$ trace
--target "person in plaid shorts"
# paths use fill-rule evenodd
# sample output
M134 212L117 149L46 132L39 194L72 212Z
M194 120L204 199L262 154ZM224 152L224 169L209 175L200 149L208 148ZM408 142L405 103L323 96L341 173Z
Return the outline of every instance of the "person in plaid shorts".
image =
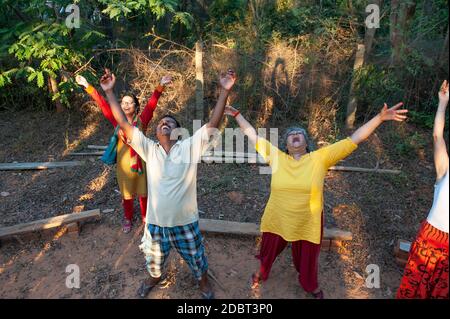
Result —
M102 77L101 85L107 96L114 118L127 137L127 142L146 163L147 170L148 198L146 224L140 248L145 256L147 268L150 276L143 281L138 291L138 295L143 298L147 296L151 289L160 282L164 265L172 248L176 250L185 261L198 281L202 296L206 299L214 299L214 293L209 283L207 274L208 266L202 236L199 230L196 184L197 176L197 165L209 145L209 137L216 132L223 115L228 95L236 80L235 74L231 69L220 78L221 92L209 122L196 131L192 137L180 141L178 137L182 131L179 123L172 115L166 115L161 118L156 128L157 142L151 140L140 131L128 123L114 94L115 76L112 74Z

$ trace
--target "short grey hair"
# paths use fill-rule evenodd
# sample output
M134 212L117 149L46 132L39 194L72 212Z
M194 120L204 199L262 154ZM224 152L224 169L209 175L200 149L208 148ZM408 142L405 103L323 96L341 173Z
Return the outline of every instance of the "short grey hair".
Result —
M301 133L304 137L307 145L306 150L308 153L313 152L315 148L313 142L309 136L308 132L303 128L301 127L290 127L288 128L287 128L282 137L282 139L280 145L280 149L287 153L288 153L287 144L287 139L290 134L291 133L297 131Z

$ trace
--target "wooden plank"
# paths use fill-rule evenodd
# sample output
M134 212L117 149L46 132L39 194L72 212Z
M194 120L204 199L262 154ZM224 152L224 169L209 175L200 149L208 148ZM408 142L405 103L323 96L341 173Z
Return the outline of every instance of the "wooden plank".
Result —
M403 259L398 257L395 257L396 262L399 266L404 267L405 267L408 261L407 259Z
M85 163L82 161L68 161L64 162L41 162L19 163L0 163L0 170L42 170L54 168L59 168L79 166L83 165Z
M260 164L265 165L266 163L262 158L261 156L260 158L254 157L250 157L246 158L242 157L229 157L209 156L202 156L202 161L212 163L243 163L256 164Z
M329 170L334 171L341 171L354 172L373 173L393 174L400 174L401 172L400 170L380 169L377 168L373 169L368 168L352 167L338 166L334 166L329 168Z
M222 220L204 219L200 219L199 222L200 230L206 232L225 234L247 235L250 236L260 236L260 227L258 224L250 223L244 223L229 221ZM334 229L324 228L323 239L344 240L352 240L352 233L347 231L343 231L338 229Z
M349 241L353 240L352 233L348 231L344 231L336 228L324 228L323 231L323 238L332 240L341 241ZM333 243L330 244L333 245Z
M343 244L341 240L327 239L323 239L321 243L321 250L326 251L339 251L340 248L343 248Z
M395 257L400 259L402 260L406 260L409 258L409 254L411 247L411 242L405 240L399 239L396 244L394 248L394 253Z
M260 236L260 229L258 224L248 223L241 223L237 222L220 220L206 219L200 219L199 222L200 230L206 232L228 234L246 235L253 236Z
M101 218L100 209L96 209L77 213L67 214L31 222L7 227L0 228L0 239L1 239L21 234L49 229L76 222L87 220L93 218Z
M262 157L254 158L256 157L250 157L246 158L242 157L230 157L208 156L203 156L202 161L210 163L243 163L256 164L267 165L267 164ZM355 172L368 173L391 174L399 174L402 172L399 170L382 169L374 168L375 169L369 168L352 167L340 166L334 166L329 168L330 171L336 171Z
M260 157L262 158L259 154L255 152L255 153L235 152L221 151L210 150L212 151L206 151L203 155L203 156L222 157L229 157L248 158Z
M88 145L87 148L90 149L95 149L106 150L107 148L107 146L105 145Z
M82 152L76 153L78 152L72 153L67 154L70 156L101 156L105 153L103 151L99 151L97 152Z
M69 234L74 235L72 236L78 237L78 236L80 232L80 224L77 222L73 223L71 223L66 225L66 232Z
M256 164L267 165L266 161L257 153L228 152L216 151L218 152L211 151L207 151L202 157L202 161L206 162L215 163L243 163ZM351 167L341 166L334 166L329 168L330 171L336 171L355 172L368 173L391 174L401 174L400 170L387 169L371 168ZM94 156L103 155L103 152L93 152L91 153L72 153L69 155L80 156ZM88 144L88 148L91 146L94 148L94 145L89 145ZM96 147L102 147L101 145Z

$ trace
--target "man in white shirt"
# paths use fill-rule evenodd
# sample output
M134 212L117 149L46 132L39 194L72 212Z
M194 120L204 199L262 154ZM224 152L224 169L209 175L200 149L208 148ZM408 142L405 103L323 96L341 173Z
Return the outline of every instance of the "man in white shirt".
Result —
M227 74L220 77L221 92L210 120L191 137L182 141L178 140L176 132L180 126L176 119L169 115L164 116L159 122L156 129L157 142L150 140L140 131L129 124L121 109L113 92L115 81L115 76L109 72L104 75L100 82L110 104L113 115L121 129L127 138L128 143L139 155L146 162L147 168L148 199L146 223L141 249L145 256L148 270L150 275L141 285L137 293L143 299L161 279L161 271L172 247L178 251L189 267L198 281L203 298L212 299L214 294L208 281L207 271L208 265L204 250L203 239L199 231L196 187L197 165L200 161L202 153L206 150L210 136L218 126L223 115L227 97L236 80L233 70L228 70Z

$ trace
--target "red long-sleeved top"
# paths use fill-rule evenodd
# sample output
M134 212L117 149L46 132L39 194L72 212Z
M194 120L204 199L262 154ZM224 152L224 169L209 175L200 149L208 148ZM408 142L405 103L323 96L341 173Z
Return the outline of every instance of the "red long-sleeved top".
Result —
M140 115L140 119L142 124L143 130L145 131L147 127L153 116L153 113L156 108L159 99L164 87L159 84L149 99L144 109ZM105 99L93 86L89 85L86 89L86 91L92 98L101 109L102 112L106 119L108 119L115 128L117 126L117 122L112 114L111 107Z

